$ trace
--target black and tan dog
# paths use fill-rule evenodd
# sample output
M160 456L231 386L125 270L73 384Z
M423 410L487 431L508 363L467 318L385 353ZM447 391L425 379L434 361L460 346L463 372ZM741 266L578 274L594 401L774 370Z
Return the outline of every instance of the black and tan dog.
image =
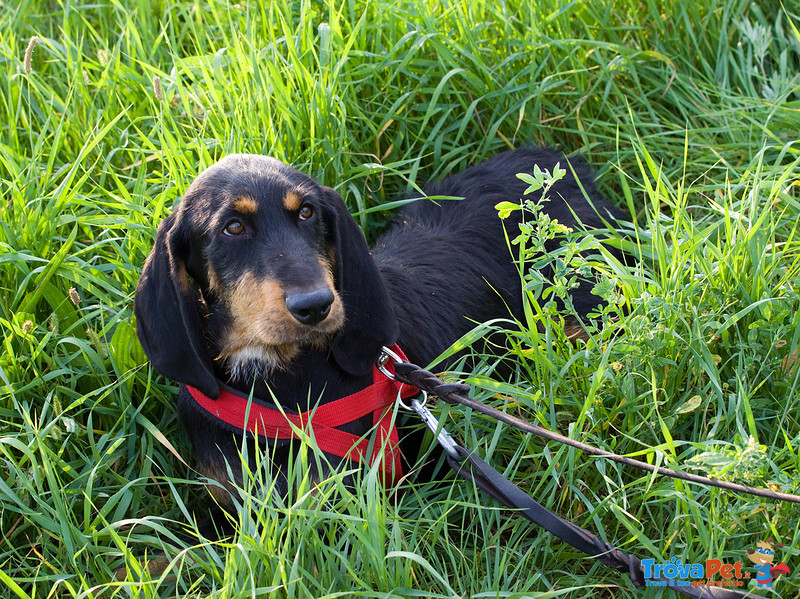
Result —
M412 362L425 366L478 322L505 317L522 317L521 280L495 207L501 201L519 202L527 186L515 176L534 168L551 169L565 158L549 150L529 148L507 152L426 188L430 196L462 196L464 201L418 201L406 207L370 252L361 231L336 192L277 160L257 155L231 155L199 174L174 212L161 223L154 248L145 265L136 293L135 309L139 339L156 370L214 400L228 386L257 398L275 398L285 409L302 412L361 390L372 382L372 369L383 347L397 343ZM180 417L194 448L199 472L223 482L240 456L241 437L198 410L184 389L177 400ZM577 164L578 184L571 172L551 189L544 211L564 225L603 228L620 214L601 198L586 167ZM573 292L573 304L583 315L600 302L583 287ZM364 416L338 428L361 436L373 426L373 419ZM288 457L288 443L271 451L277 466ZM217 487L218 502L230 505L225 493ZM516 224L505 220L510 235L516 235Z

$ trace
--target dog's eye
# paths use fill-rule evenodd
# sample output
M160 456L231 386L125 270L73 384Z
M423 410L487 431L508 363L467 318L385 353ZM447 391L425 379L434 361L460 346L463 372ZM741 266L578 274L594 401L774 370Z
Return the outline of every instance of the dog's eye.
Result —
M301 206L298 213L298 217L301 221L305 221L310 219L314 215L314 210L312 206L308 204L304 204L306 205Z
M223 230L226 235L231 236L236 236L240 235L244 232L245 228L243 223L238 220L232 220L227 224Z

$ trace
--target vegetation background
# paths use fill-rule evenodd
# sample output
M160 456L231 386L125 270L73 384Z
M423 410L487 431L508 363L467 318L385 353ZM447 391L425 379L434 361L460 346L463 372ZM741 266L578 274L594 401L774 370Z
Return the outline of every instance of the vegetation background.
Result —
M660 597L658 589L636 590L627 577L604 568L507 513L467 484L409 485L403 494L382 493L371 471L352 495L334 477L311 494L298 468L298 493L286 500L246 494L236 537L215 543L175 540L204 494L172 411L174 385L151 372L133 334L132 293L158 224L199 171L233 150L272 154L340 191L371 240L389 216L390 203L419 185L519 144L546 144L587 157L608 199L630 212L632 237L621 241L642 263L632 270L599 258L600 292L615 300L602 317L606 326L577 348L566 341L557 321L538 331L533 317L550 309L534 273L529 273L531 317L520 333L510 333L518 376L506 382L492 379L490 359L468 374L480 397L544 425L610 450L682 469L796 493L800 487L800 261L798 180L800 157L800 7L796 0L616 0L310 1L122 0L0 2L0 446L0 597ZM800 597L800 508L645 475L516 433L481 417L454 409L447 415L450 428L550 508L638 556L691 563L713 558L746 564L745 551L770 535L786 544L777 556L795 572L777 581L769 596ZM169 561L152 576L143 564L166 545Z

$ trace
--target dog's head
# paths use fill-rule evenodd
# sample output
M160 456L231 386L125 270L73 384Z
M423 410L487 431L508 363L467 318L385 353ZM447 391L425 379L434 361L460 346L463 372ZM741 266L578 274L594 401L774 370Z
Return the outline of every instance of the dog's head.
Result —
M775 557L775 548L780 549L785 546L781 543L776 543L774 538L770 537L765 541L760 541L756 543L758 549L748 549L748 558L757 565L772 564Z
M176 210L159 225L155 246L146 262L136 291L135 306L138 336L151 363L165 376L196 387L212 398L220 393L214 372L214 362L230 372L265 371L289 366L293 357L304 347L330 348L332 357L344 371L358 376L368 373L382 346L395 342L396 324L389 299L362 234L337 193L278 160L256 155L231 155L201 173L189 187Z

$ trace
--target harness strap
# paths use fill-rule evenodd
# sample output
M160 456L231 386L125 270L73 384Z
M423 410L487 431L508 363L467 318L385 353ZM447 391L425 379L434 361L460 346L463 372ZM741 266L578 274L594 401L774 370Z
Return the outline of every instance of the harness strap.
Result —
M386 445L381 469L385 484L394 486L402 476L402 465L398 431L392 421L393 407L398 397L405 399L417 394L418 389L387 378L374 367L373 384L355 393L300 413L283 410L224 386L216 400L210 398L194 387L186 386L190 396L199 407L210 416L225 423L235 431L248 432L266 439L285 440L297 438L297 429L312 433L317 445L323 452L355 462L363 462L368 454L370 466L382 455L381 448ZM371 452L369 452L370 439L337 429L371 413L377 433ZM400 349L394 346L393 351L405 358ZM393 369L393 363L387 367Z

